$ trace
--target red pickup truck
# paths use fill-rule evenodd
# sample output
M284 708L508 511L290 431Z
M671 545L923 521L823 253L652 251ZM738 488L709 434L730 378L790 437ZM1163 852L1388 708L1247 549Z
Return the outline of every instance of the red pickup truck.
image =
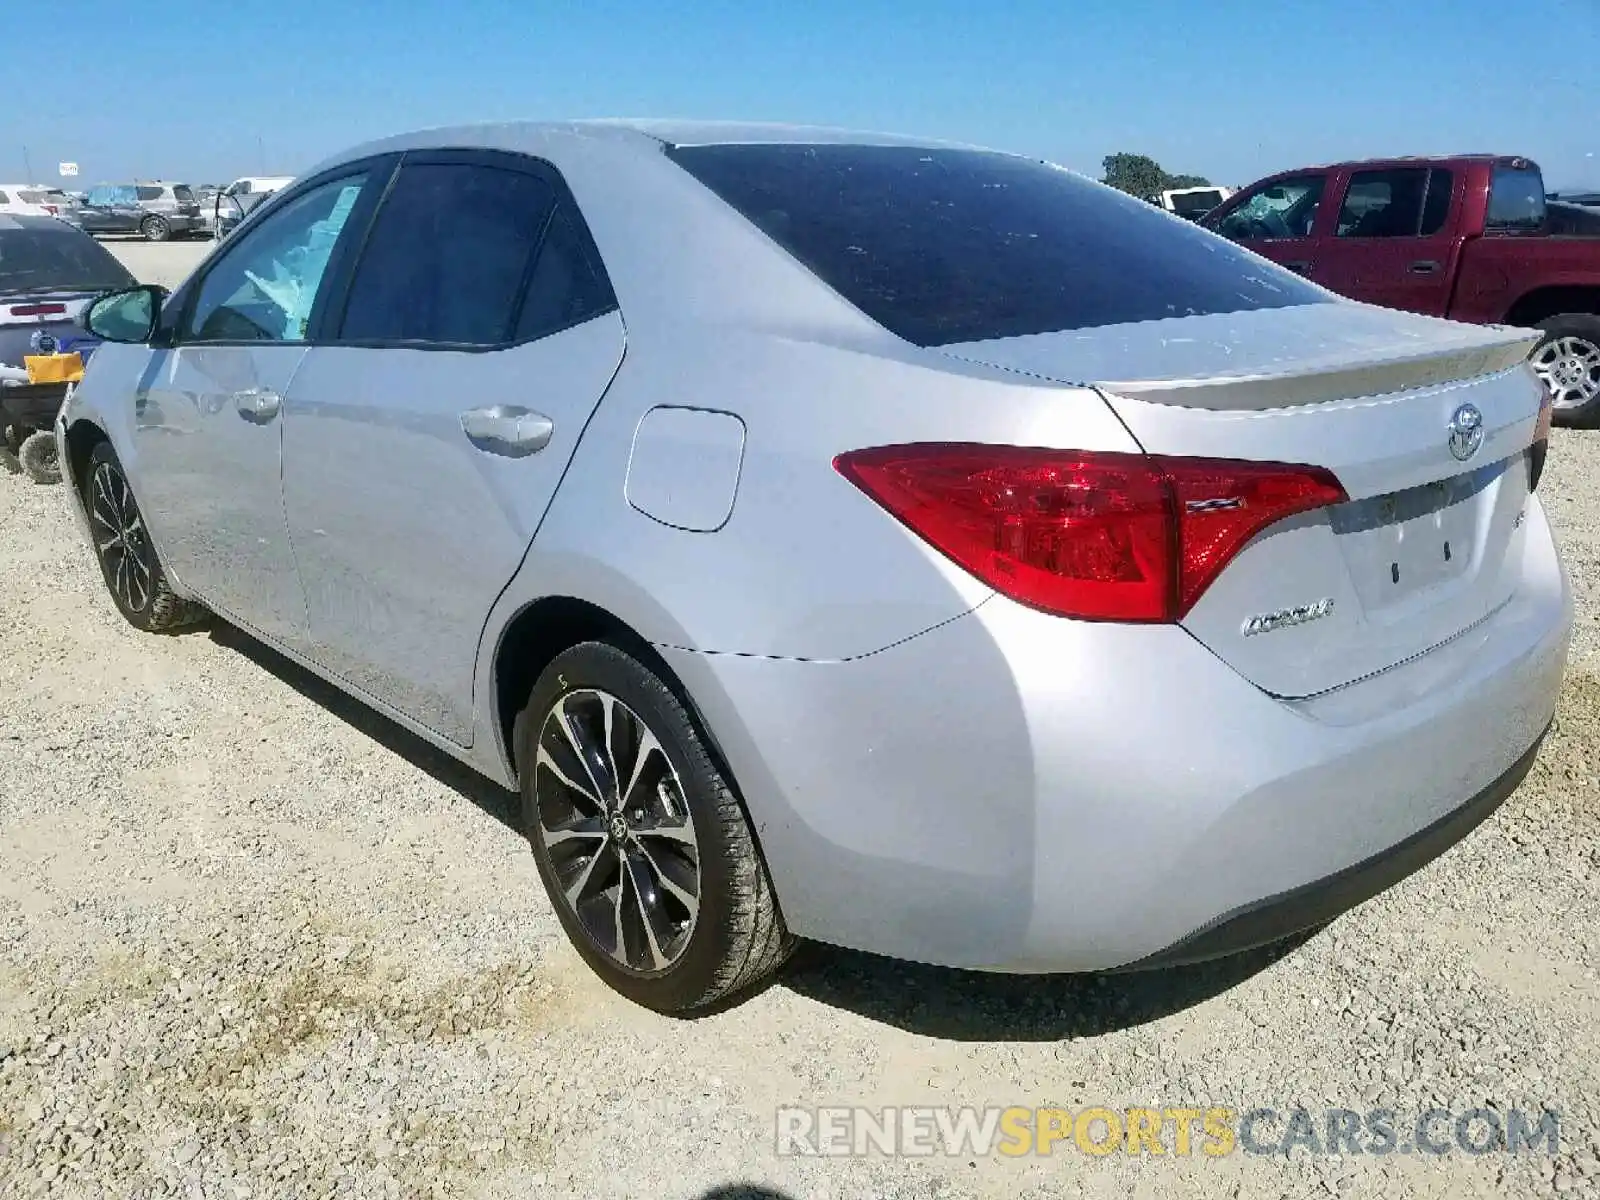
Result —
M1345 296L1370 303L1462 321L1542 328L1546 336L1533 355L1533 365L1552 393L1557 424L1600 426L1600 214L1580 207L1548 201L1539 167L1527 159L1486 155L1361 161L1282 172L1243 189L1203 218L1201 224Z

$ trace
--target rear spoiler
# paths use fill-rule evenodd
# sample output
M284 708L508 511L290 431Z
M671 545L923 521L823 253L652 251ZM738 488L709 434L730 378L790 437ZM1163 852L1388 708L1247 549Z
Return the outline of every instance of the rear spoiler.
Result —
M1426 388L1501 373L1525 362L1541 336L1538 332L1504 327L1473 327L1491 340L1368 361L1344 361L1321 369L1313 362L1282 373L1213 377L1198 380L1094 381L1105 392L1143 401L1194 408L1231 411L1284 408Z

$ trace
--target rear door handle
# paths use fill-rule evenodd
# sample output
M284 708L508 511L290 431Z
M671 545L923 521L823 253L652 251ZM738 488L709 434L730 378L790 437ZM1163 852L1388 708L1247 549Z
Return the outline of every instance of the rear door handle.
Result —
M1312 262L1303 260L1296 260L1283 263L1286 268L1301 274L1306 275L1310 274L1313 266Z
M249 389L234 394L234 401L236 410L242 418L258 424L266 424L276 417L281 407L281 398L276 392L266 389Z
M1407 270L1411 273L1427 275L1437 273L1441 265L1438 261L1430 260L1419 260L1410 264Z
M542 414L516 406L497 405L465 411L461 415L461 426L468 439L477 447L487 452L514 457L522 457L541 451L549 442L553 433L553 422Z

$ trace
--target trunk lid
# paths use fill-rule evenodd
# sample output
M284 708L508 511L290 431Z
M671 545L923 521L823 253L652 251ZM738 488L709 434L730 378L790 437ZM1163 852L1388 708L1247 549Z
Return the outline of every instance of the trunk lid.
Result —
M1349 302L1182 318L942 347L946 354L1063 382L1094 385L1147 453L1311 464L1332 470L1351 497L1346 503L1281 522L1256 537L1231 561L1184 619L1185 629L1246 677L1275 696L1304 697L1339 687L1426 652L1489 616L1511 598L1520 576L1525 508L1529 494L1528 452L1543 392L1525 362L1538 335L1525 331L1469 326ZM1451 450L1451 424L1468 406L1476 410L1482 440L1462 458Z

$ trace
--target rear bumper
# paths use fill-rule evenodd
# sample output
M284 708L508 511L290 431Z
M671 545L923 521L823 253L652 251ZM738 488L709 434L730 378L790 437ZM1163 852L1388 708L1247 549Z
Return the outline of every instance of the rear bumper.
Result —
M1557 705L1572 623L1572 597L1540 506L1530 500L1523 577L1515 598L1492 617L1421 658L1309 701L1283 702L1257 689L1179 628L1100 625L1056 619L995 597L959 619L880 652L845 662L805 662L662 650L701 710L745 797L790 928L809 938L947 966L1007 971L1103 970L1209 956L1321 922L1395 881L1445 849L1516 785Z
M1465 838L1516 790L1535 762L1544 734L1498 779L1459 808L1392 847L1328 877L1243 906L1220 917L1170 947L1116 970L1127 971L1155 969L1206 961L1261 946L1316 927L1367 901L1428 864Z

